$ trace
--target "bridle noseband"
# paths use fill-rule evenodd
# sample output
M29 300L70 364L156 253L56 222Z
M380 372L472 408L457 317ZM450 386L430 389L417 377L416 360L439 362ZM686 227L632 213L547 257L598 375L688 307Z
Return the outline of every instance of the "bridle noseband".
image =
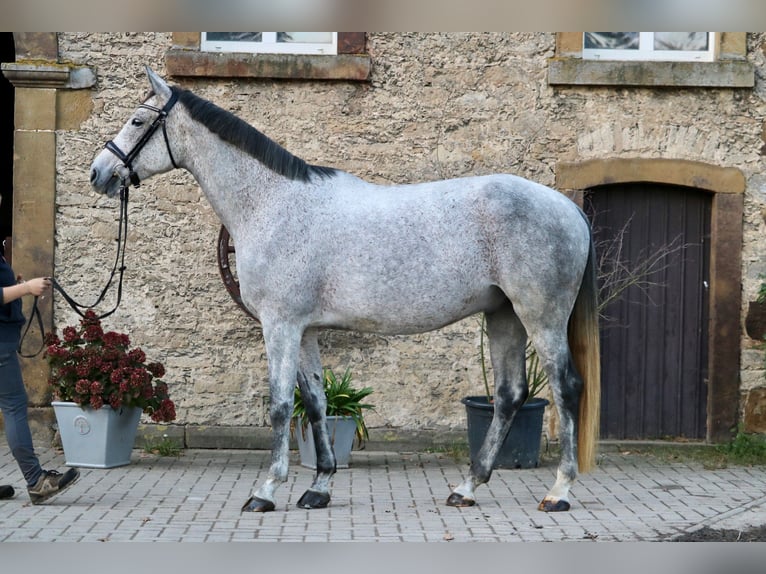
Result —
M174 168L178 168L171 150L166 129L166 125L165 121L170 111L176 103L178 99L178 92L173 90L169 99L162 109L146 104L142 104L138 107L150 110L158 114L157 118L153 121L147 131L143 134L139 140L127 154L124 152L111 140L105 144L105 148L115 155L129 171L128 177L132 186L139 187L140 183L140 179L133 169L132 164L135 159L140 152L161 125L167 150L172 164Z

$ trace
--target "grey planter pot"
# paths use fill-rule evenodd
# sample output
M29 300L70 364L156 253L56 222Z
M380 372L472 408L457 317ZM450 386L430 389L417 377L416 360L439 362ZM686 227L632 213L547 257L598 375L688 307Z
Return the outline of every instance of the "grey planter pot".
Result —
M75 403L54 401L52 405L56 416L67 466L91 468L111 468L130 464L132 451L142 410L136 407L122 408L115 411L109 405L97 410L87 407L83 408Z
M336 468L348 468L356 431L356 423L352 418L348 417L327 416L327 423L336 459ZM296 435L301 465L308 468L316 469L316 453L311 426L310 422L304 433L299 424L296 424Z

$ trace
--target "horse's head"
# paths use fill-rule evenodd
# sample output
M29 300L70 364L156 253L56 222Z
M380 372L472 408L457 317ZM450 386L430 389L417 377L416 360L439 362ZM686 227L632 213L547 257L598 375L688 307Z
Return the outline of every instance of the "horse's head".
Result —
M171 150L172 143L169 141L165 123L166 119L177 99L177 95L164 80L147 67L146 70L151 87L151 95L133 113L115 138L108 142L92 163L90 175L91 184L96 191L112 197L117 194L121 184L128 181L134 185L138 185L139 181L155 174L165 172L177 166Z

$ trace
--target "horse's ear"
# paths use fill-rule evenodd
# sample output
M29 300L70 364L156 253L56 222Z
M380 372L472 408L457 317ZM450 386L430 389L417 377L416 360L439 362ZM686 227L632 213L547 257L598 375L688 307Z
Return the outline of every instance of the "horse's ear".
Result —
M160 96L165 98L169 98L171 94L171 90L167 83L148 66L146 66L146 72L153 91L155 93Z

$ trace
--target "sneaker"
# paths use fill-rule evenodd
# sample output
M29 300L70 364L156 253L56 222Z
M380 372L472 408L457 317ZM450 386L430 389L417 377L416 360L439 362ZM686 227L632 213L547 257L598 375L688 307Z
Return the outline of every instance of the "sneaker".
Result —
M43 473L34 486L27 488L32 504L40 504L59 493L75 482L78 478L80 473L76 468L71 468L63 474L55 470L43 471Z
M0 500L5 499L10 499L15 496L15 492L12 486L8 485L0 485Z

